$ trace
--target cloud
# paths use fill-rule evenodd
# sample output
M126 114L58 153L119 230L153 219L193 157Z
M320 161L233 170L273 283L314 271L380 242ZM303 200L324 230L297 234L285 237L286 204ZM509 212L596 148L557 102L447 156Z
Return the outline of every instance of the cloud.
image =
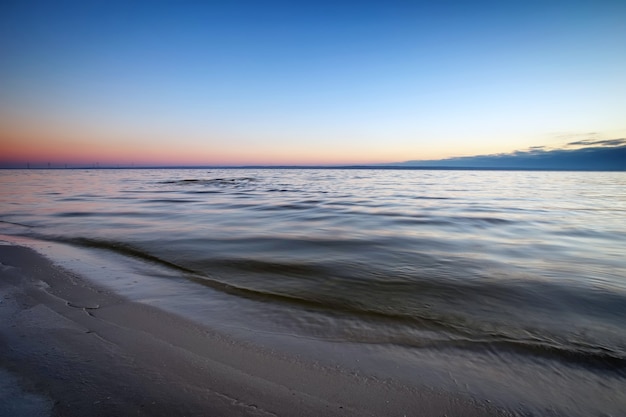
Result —
M626 145L626 138L618 138L620 139L598 140L581 140L573 142L569 142L566 146L604 146L608 147Z
M570 140L577 139L581 140L583 138L590 140L597 139L597 138L600 133L598 132L586 132L584 133L564 133L556 134L555 133L554 138L561 140Z

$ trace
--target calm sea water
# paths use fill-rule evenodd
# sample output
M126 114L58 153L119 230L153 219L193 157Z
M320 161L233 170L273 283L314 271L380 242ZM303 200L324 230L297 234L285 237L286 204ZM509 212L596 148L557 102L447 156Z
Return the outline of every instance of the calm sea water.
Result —
M25 236L78 248L98 259L111 256L133 263L133 281L116 276L120 287L141 300L227 327L243 337L251 331L268 344L299 349L356 366L354 357L381 376L420 381L482 398L492 398L524 415L622 415L626 408L626 173L572 172L280 169L164 170L0 170L0 234Z

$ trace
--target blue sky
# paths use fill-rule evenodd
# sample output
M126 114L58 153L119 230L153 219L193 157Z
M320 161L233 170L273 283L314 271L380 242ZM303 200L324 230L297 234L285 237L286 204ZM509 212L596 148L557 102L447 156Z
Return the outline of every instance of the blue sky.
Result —
M252 164L361 163L442 158L513 151L539 145L557 146L578 138L607 139L626 136L626 1L566 2L252 2L51 2L9 1L0 6L0 52L4 58L0 67L0 150L14 159L156 163L169 164Z

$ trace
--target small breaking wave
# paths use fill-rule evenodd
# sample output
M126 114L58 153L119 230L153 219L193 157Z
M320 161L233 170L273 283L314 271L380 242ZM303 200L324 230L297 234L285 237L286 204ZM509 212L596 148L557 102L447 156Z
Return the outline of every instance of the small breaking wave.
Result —
M196 185L201 186L220 186L218 187L231 186L239 187L243 186L248 185L256 181L256 179L252 177L237 177L233 178L220 178L200 179L194 178L190 179L174 180L170 180L159 182L162 184L170 184L182 186Z
M370 344L389 344L418 349L458 349L495 354L507 353L559 361L570 365L605 370L626 376L626 350L619 342L609 345L590 336L572 336L549 327L518 326L514 317L493 317L483 307L490 304L494 311L517 302L519 310L530 312L541 307L548 298L574 305L608 302L613 298L612 305L626 305L624 296L602 294L595 300L588 294L580 294L571 289L545 283L520 287L495 283L467 282L455 280L431 280L424 278L411 281L389 277L385 280L357 279L350 274L338 275L336 266L319 264L231 258L206 259L201 262L186 261L182 262L167 259L127 243L86 238L64 239L69 243L85 247L103 249L159 265L177 271L186 279L221 292L260 302L282 305L288 308L312 310L330 317L351 317L369 325L380 332L354 333L345 341ZM422 332L433 332L443 337L424 337ZM415 336L401 329L415 329L421 336ZM359 275L367 277L367 271L360 271ZM534 298L538 294L545 294L544 298Z

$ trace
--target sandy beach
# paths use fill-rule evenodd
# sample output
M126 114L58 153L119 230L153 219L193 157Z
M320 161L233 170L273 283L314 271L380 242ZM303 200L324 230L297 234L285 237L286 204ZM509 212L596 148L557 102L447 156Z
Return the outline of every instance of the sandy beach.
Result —
M0 248L1 277L0 284L0 361L3 383L12 387L12 394L2 396L1 415L110 416L321 416L481 416L508 415L502 411L464 399L418 387L403 386L393 381L375 379L346 369L326 368L324 364L303 362L283 352L266 351L246 343L242 343L185 319L146 305L133 302L59 268L30 248L4 244Z

